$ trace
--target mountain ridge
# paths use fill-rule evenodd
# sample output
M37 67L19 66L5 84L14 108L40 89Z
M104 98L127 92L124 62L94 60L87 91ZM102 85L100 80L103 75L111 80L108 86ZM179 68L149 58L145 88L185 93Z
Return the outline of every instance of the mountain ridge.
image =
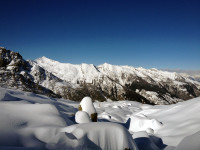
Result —
M0 69L1 73L0 76L1 82L0 86L5 86L19 88L26 91L31 91L45 94L45 89L47 90L46 95L53 96L58 96L77 101L81 100L84 96L90 96L95 100L104 101L108 99L115 100L132 100L144 103L153 104L170 104L200 96L200 83L180 75L177 73L171 73L166 71L162 71L154 68L150 69L146 69L141 67L137 68L130 66L125 66L113 65L106 63L96 66L92 64L85 64L87 63L78 64L62 63L48 58L44 56L35 60L24 60L20 54L7 50L4 48L0 48ZM21 77L25 82L20 82L17 86L14 84ZM12 79L11 75L16 77ZM6 72L10 72L7 75Z
M170 89L166 90L166 86L169 82L176 81L175 85L180 86L177 84L184 84L181 82L189 82L189 84L196 84L199 88L199 83L191 80L182 76L177 73L173 73L159 70L154 68L150 69L145 69L141 67L137 68L130 66L125 66L113 65L106 63L96 66L92 64L87 64L83 63L78 65L67 63L60 63L56 60L56 65L54 63L55 61L45 57L35 60L38 64L50 72L54 72L55 68L59 68L60 72L56 72L55 76L59 76L62 80L69 81L74 83L91 84L95 85L95 83L100 84L101 90L106 91L110 90L111 91L108 95L114 92L115 93L119 92L121 94L117 94L109 98L113 99L130 98L130 96L126 97L120 95L123 95L126 88L131 88L128 84L132 84L132 88L134 85L141 86L137 83L131 83L134 81L147 82L144 84L149 84L154 85L154 88L158 88L163 87L162 89L167 91L164 96L168 97L168 96L172 97L176 95L175 97L187 100L191 96L181 96L182 92L179 93L179 96ZM142 89L136 90L138 89L134 88L135 92L131 91L133 97L137 97L140 95L144 98L143 101L146 101L145 97L149 97L144 93L155 94L155 91L145 91ZM187 83L182 90L188 91ZM56 66L50 67L48 65L52 63ZM200 90L196 89L197 96ZM105 84L110 86L107 88L105 88ZM196 96L195 92L193 92L193 96ZM164 86L163 83L159 83L164 80ZM179 101L177 98L174 102ZM178 90L177 86L175 90ZM150 89L150 87L147 88ZM170 102L165 102L168 103Z

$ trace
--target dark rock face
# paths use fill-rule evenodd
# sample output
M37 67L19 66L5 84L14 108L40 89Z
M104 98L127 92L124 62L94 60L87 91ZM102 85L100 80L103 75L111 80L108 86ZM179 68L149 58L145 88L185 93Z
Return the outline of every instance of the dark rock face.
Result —
M112 79L112 76L104 76L100 79L94 79L92 83L85 83L81 81L78 81L80 87L71 93L70 91L65 91L65 93L68 97L67 98L74 100L81 100L85 96L89 96L100 101L103 101L108 98L114 100L124 100L124 99L136 101L148 104L171 104L190 99L195 97L200 96L200 91L199 86L200 84L190 82L178 75L175 80L169 79L158 82L151 78L143 78L136 76L130 75L126 75L126 78L122 75L117 78ZM125 84L121 84L119 80L123 80Z
M156 104L171 104L176 103L180 101L187 100L195 97L200 96L200 91L197 87L197 85L189 83L185 81L183 85L179 86L173 84L173 81L170 81L158 83L154 82L150 83L141 78L135 77L138 78L130 81L133 81L129 84L122 85L118 82L116 81L114 82L108 78L104 77L104 81L108 83L106 84L101 84L102 82L96 80L93 84L83 83L85 84L80 84L80 87L76 89L66 90L65 93L64 97L69 99L76 100L80 101L83 97L88 96L92 97L92 99L102 101L106 100L108 98L114 100L125 100L123 99L131 100L153 105ZM156 99L151 99L152 95L148 95L145 93L150 92L151 92L156 95ZM140 92L135 92L138 91Z
M87 84L86 83L82 85L78 88L74 88L76 89L69 87L65 87L64 91L63 92L62 97L64 97L64 98L76 101L81 101L84 97L88 96L92 98L93 100L104 101L106 100L105 96L106 92L105 94L100 87L97 87L93 85Z
M2 87L9 88L13 88L31 92L42 94L53 97L61 97L50 90L38 84L33 81L33 77L30 73L32 66L28 63L30 62L25 61L20 54L9 50L7 50L4 48L0 48L0 86ZM44 69L42 70L41 68L41 74ZM43 76L41 75L40 75L41 77Z

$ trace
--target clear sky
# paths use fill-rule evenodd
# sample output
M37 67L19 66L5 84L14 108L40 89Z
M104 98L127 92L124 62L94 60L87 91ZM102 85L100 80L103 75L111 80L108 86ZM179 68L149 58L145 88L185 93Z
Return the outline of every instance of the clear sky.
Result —
M108 0L18 0L0 0L0 46L19 52L26 59L35 59L44 56L62 62L75 63L73 64L88 63L98 65L105 62L118 65L129 65L137 67L166 69L200 69L200 0Z

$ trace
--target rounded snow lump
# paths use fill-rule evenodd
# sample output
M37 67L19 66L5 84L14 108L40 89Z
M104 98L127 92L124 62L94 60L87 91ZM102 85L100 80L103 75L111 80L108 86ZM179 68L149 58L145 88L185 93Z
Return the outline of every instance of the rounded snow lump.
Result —
M150 128L147 128L146 131L148 134L154 134L154 130Z
M162 123L161 123L155 119L150 119L148 118L135 115L134 115L130 117L130 122L129 131L136 132L140 131L144 131L148 130L146 131L150 130L147 128L153 129L155 132L155 130L160 128L162 127Z
M83 111L87 112L90 117L91 115L92 114L96 113L96 110L92 102L92 99L89 97L84 97L80 103L81 107L82 107L82 111Z
M75 121L80 124L81 123L87 123L91 122L91 121L87 112L83 111L78 111L75 115Z

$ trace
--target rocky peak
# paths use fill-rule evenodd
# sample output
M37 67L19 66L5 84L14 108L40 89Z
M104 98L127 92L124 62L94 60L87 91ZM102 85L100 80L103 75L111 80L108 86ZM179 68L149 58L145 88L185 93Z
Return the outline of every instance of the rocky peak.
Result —
M14 52L9 50L4 49L6 48L0 47L0 67L15 66L19 66L17 67L23 66L25 65L25 61L22 57L18 52Z
M0 47L0 86L2 87L6 87L23 90L26 91L30 91L35 93L44 94L50 96L56 97L57 95L53 92L39 84L38 80L36 80L36 76L32 75L32 71L33 65L28 62L29 61L24 60L22 56L17 52L16 52L9 50L4 49L6 48ZM45 70L39 67L35 69L36 71L37 69L40 74L37 76L40 80L40 81L44 80L46 77L45 71L42 70ZM51 75L49 74L48 74L49 76Z

